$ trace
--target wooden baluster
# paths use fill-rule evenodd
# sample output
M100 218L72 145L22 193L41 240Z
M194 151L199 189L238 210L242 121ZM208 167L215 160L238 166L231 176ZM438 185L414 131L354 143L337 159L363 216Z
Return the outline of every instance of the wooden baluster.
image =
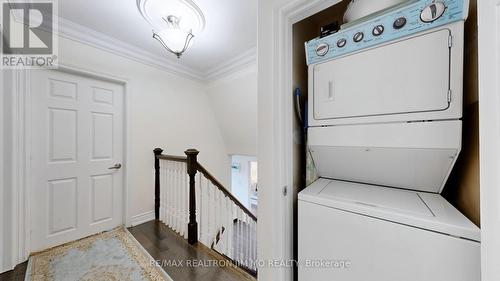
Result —
M243 265L244 263L244 254L245 248L244 250L245 242L244 232L245 226L244 217L244 213L240 207L239 211L240 209L240 261Z
M207 232L208 238L208 242L207 246L210 247L213 239L212 235L214 227L214 211L213 213L214 205L213 206L214 198L214 190L211 182L209 180L208 182L208 192L209 190L208 197L208 209L209 207L208 214L208 234Z
M172 179L171 170L171 166L170 161L165 161L165 165L167 169L166 174L167 174L166 179L166 190L165 188L166 196L166 222L167 226L171 227L171 202L172 198L171 189L171 177Z
M175 169L174 162L170 162L171 173L170 182L170 194L171 192L170 201L170 210L171 222L170 227L173 229L175 229L175 198L176 200L175 193Z
M188 193L189 193L188 189L188 185L189 177L187 173L186 165L182 165L181 173L183 174L182 179L182 188L181 192L182 196L182 223L181 225L184 238L187 239L187 234L188 214L189 210L188 209Z
M226 219L227 223L226 236L226 255L231 258L232 258L232 250L233 228L233 222L232 205L232 201L228 198L230 197L225 197L227 198L226 203L227 215Z
M252 242L253 240L252 249L252 259L254 266L254 271L256 268L256 263L255 265L257 258L257 251L256 253L257 247L256 226L256 222L254 221L252 221Z
M236 252L237 244L237 226L238 228L237 221L237 207L235 203L233 202L231 203L232 223L232 239L231 245L232 243L231 252L232 250L233 259L235 259L238 257L236 256L237 250Z
M155 178L155 219L159 221L159 217L160 197L160 170L159 172L160 166L160 161L157 156L161 155L162 151L164 150L160 148L156 148L153 150L154 154L154 158Z
M253 255L254 265L254 270L257 270L257 264L256 264L258 259L257 252L258 243L257 236L257 223L258 222L254 221L254 229L253 227L254 239Z
M238 207L236 212L237 216L237 233L236 246L237 250L236 251L237 253L236 258L239 264L240 263L241 263L241 223L240 210Z
M179 165L179 231L181 236L185 237L186 232L184 232L186 228L185 225L187 223L185 220L184 206L185 200L187 196L185 196L186 189L185 183L185 179L188 175L183 173L185 173L184 168L182 163L178 163Z
M183 176L182 170L181 163L177 163L177 230L180 235L182 235L182 191L183 193L182 184L182 179L184 175Z
M172 216L174 221L172 223L172 229L177 232L177 203L179 199L179 196L177 190L177 163L172 163L172 171L173 175L172 180L172 190L174 199L172 202Z
M173 208L173 204L172 202L174 197L173 196L173 179L172 162L170 161L166 161L167 163L167 205L168 203L167 210L167 225L172 228L173 224L173 211L172 213Z
M221 229L220 214L220 210L221 192L217 189L219 188L215 188L216 195L216 199L214 203L215 209L215 230L214 234L215 238L215 243L217 243L217 235L220 234Z
M221 251L224 251L225 246L224 244L223 237L227 224L226 226L225 213L225 200L226 196L220 191L219 212L219 216L220 216L219 220L220 222L221 236L220 240L222 244L221 245Z
M163 162L162 164L160 160L160 201L159 220L163 222L164 222L164 209L165 185L165 167Z
M243 219L242 230L243 234L242 239L242 258L243 264L247 267L248 267L247 262L247 245L248 239L247 234L248 226L246 218L247 217L245 213L242 213Z
M176 185L175 183L176 188L175 192L177 193L175 202L176 208L175 207L176 213L176 222L175 227L177 231L177 233L181 234L181 228L182 222L181 218L182 210L181 212L182 192L181 194L182 188L182 183L181 185L182 177L182 173L180 169L180 163L176 163L175 166L175 175L176 175L175 179Z
M162 201L164 193L163 192L164 183L163 180L163 170L164 168L160 159L159 179L160 177L160 190L159 195L160 193L159 200L159 213L158 211L159 216L158 220L161 221L162 221Z
M241 248L241 262L243 265L247 265L245 263L245 254L246 248L245 250L246 243L246 239L245 235L246 225L245 214L242 209L240 209L241 215L241 244L240 242Z
M168 161L165 161L162 163L165 167L165 175L163 192L165 193L164 196L163 201L164 199L164 221L168 226L168 218L169 212L168 214L169 207L168 203L169 197L169 172Z
M200 152L194 149L189 149L184 152L187 156L187 172L189 175L189 213L188 236L188 243L192 245L198 242L198 233L197 229L198 229L196 218L196 206L195 183L195 176L198 168L197 157Z
M196 218L197 222L200 222L198 229L198 234L197 234L200 240L202 241L201 234L201 209L202 211L201 194L202 189L201 186L201 180L202 176L201 173L198 173L197 177L196 186L196 206L198 206L198 209L196 213Z
M228 206L229 198L226 196L224 196L223 204L224 216L223 214L224 228L224 246L223 251L226 256L229 256L228 246L229 240L228 238L229 236L230 221L229 216L229 210Z
M251 264L250 263L252 270L253 268L254 262L253 253L253 249L255 242L255 241L253 238L253 220L250 219L249 222L249 241L250 239L249 246L249 255L248 257Z
M211 203L210 199L211 193L210 186L210 182L209 180L205 178L205 191L206 199L205 197L206 202L205 207L205 217L204 215L205 221L205 230L204 234L205 238L205 245L210 245L210 239L209 235L210 231L210 218L211 220L210 211L210 203Z
M250 262L250 250L251 244L250 227L250 223L249 216L245 214L246 227L245 230L245 258L244 258L246 266L247 266L249 269L251 265Z
M184 175L182 167L182 163L177 163L178 165L178 230L180 235L184 237L184 230L183 209L183 203L184 195L183 197L184 189L184 185L183 187L184 179Z
M211 219L212 229L211 227L212 230L210 234L211 243L213 243L215 238L215 235L217 231L216 218L216 207L217 187L213 185L211 185L212 193L213 195L211 203L211 213L212 221Z
M165 168L164 173L164 179L162 183L163 188L161 192L165 193L164 194L163 199L163 222L168 225L168 175L169 177L168 170L168 165L167 161L163 160L162 164Z
M218 221L217 214L217 203L219 194L218 194L216 185L211 187L213 187L214 195L214 199L212 203L213 207L213 231L211 235L212 239L213 239L212 243L215 244L216 240L216 236L218 231L218 226L217 219Z
M200 173L200 209L199 207L200 212L200 216L199 220L200 224L199 233L201 242L206 245L205 235L206 231L206 185L204 176Z

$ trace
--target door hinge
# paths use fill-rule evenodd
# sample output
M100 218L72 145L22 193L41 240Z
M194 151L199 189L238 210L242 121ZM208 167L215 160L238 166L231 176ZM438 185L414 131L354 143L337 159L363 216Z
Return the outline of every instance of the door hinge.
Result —
M286 186L284 186L283 189L283 196L287 196L288 190L287 191L288 187Z
M449 35L448 40L448 46L450 49L453 45L453 36L451 35Z
M449 104L451 101L452 93L451 89L449 89L447 95L447 100Z

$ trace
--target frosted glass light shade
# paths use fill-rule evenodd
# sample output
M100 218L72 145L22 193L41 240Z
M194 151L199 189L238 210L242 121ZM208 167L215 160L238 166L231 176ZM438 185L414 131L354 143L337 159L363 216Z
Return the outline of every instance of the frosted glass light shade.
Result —
M137 0L138 9L147 22L153 27L153 37L159 41L166 49L180 57L185 50L192 44L193 37L204 29L205 25L205 19L203 13L195 3L190 0Z

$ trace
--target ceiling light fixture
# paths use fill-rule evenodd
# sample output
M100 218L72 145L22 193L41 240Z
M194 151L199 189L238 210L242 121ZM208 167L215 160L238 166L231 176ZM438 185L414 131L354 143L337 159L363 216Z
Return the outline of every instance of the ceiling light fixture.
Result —
M202 31L205 26L205 19L203 13L195 3L190 0L137 0L138 9L144 18L153 28L153 38L159 41L163 47L180 58L183 53L191 46L195 35Z

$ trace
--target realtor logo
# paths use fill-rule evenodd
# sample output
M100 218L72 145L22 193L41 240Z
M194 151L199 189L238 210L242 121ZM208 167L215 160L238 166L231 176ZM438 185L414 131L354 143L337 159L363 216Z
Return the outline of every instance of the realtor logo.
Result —
M53 1L40 1L16 2L4 0L1 13L2 19L2 47L1 68L55 68L57 57L57 40L56 32L57 24L57 4Z

